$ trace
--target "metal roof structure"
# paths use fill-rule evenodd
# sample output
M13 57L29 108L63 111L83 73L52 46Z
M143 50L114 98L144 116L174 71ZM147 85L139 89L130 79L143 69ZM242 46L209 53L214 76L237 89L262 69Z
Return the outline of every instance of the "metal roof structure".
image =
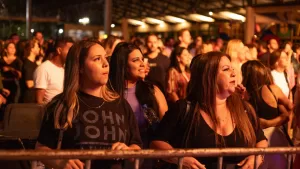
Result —
M245 11L244 7L249 6L260 9L259 12L264 14L269 17L283 21L290 20L294 23L300 23L300 0L112 0L112 23L120 23L123 17L142 20L147 17L158 18L168 15L179 17L194 13L201 14L207 16L209 12L217 12L226 10L236 12L244 15ZM104 6L105 0L32 0L32 13L33 17L46 18L56 18L62 22L69 23L78 23L78 20L83 17L89 17L91 24L100 25L104 25ZM0 19L7 16L12 17L25 17L26 11L26 0L0 0ZM263 12L268 8L265 7L283 7L285 6L287 10L280 11L276 10ZM223 19L216 16L211 16L218 21Z

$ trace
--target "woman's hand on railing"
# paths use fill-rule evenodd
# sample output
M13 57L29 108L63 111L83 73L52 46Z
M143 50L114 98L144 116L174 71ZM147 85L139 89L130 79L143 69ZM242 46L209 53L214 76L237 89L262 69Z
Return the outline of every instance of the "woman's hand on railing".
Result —
M206 169L205 166L206 165L201 164L199 161L192 157L184 157L182 163L183 168L186 169Z
M126 144L119 142L117 142L112 145L112 150L126 150L130 149Z
M237 164L237 165L241 167L241 169L254 169L255 155L251 155L251 156L246 157L244 160ZM257 168L262 164L263 160L262 156L260 155L258 155L257 158L256 164Z
M73 159L69 160L65 161L65 160L61 162L61 164L59 168L64 169L84 169L84 163L77 159Z

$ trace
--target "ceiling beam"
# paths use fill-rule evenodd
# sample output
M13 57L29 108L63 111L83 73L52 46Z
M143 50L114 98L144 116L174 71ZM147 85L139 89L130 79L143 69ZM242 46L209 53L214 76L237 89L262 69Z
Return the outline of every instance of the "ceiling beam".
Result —
M283 12L287 12L296 11L300 9L300 5L295 5L291 6L276 6L260 7L254 7L256 13L277 13L278 11Z

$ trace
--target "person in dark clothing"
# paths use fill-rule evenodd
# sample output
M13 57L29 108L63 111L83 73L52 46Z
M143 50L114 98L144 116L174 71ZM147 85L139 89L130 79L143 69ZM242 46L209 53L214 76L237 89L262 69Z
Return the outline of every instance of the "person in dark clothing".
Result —
M118 94L110 90L106 85L108 79L109 65L105 57L106 53L101 45L96 42L86 40L76 43L69 50L66 61L65 70L64 88L62 93L56 96L46 107L46 111L35 149L44 150L57 149L98 149L125 150L137 150L141 149L142 145L136 121L132 110L126 100L120 98ZM77 158L70 160L44 160L42 161L48 168L78 168L83 169L85 164ZM101 169L122 168L125 160L95 160L91 162L91 169ZM62 141L58 143L58 137L63 133Z
M254 108L256 112L260 122L260 124L263 129L264 133L268 140L270 147L285 147L290 146L287 139L288 135L285 135L283 125L287 123L289 120L290 113L293 111L293 104L289 100L283 93L279 87L274 84L272 76L270 70L259 61L254 60L246 62L242 66L243 82L242 82L246 89L249 97L249 101ZM282 154L273 154L271 155L266 155L264 163L260 168L264 169L270 168L275 169L287 168L287 158Z
M145 58L147 58L149 63L150 71L146 77L146 80L153 83L154 85L158 86L163 93L165 93L166 87L166 77L167 73L170 63L170 61L167 56L164 56L160 51L158 47L158 38L156 35L152 34L148 36L146 41L148 50L149 51L145 54Z
M236 75L231 65L230 58L221 52L209 52L200 56L195 56L191 64L191 78L188 87L188 94L186 100L179 100L165 115L156 131L155 135L151 144L152 148L160 149L187 148L218 148L241 147L267 147L267 141L261 129L253 109L250 104L242 100L241 96L235 93L236 81ZM201 157L197 158L191 157L183 157L183 167L202 169L213 169L217 168L218 157ZM251 155L247 157L243 156L229 157L225 157L223 163L226 165L236 165L236 167L253 168L255 156ZM178 158L171 158L165 160L170 163L177 164ZM258 166L262 163L263 157L259 156L257 162Z
M270 61L270 54L274 51L275 51L279 48L278 41L276 39L273 38L269 39L267 43L268 50L266 53L264 49L266 48L265 47L263 43L262 45L264 46L261 46L262 53L263 52L265 53L260 54L258 58L264 65L270 68L269 59Z
M22 70L23 76L21 80L21 87L22 91L21 100L22 103L35 103L36 101L36 97L34 87L33 75L36 68L37 68L36 57L38 56L40 49L38 43L38 41L34 40L29 40L25 46L25 53L24 51L25 57L24 55L25 58Z
M2 80L4 88L8 89L10 92L10 94L7 99L7 103L16 103L19 101L20 93L20 86L19 81L22 76L21 72L23 63L22 62L15 54L16 54L16 48L14 43L11 42L5 45L5 56L3 56L0 60L0 66L2 73L3 80Z
M134 113L137 120L140 133L143 143L143 148L149 148L150 138L157 125L164 115L168 108L166 100L160 89L156 86L143 81L145 77L145 65L143 61L143 56L141 51L138 47L131 43L121 42L116 47L111 57L110 64L110 72L109 77L111 84L111 86L121 97L126 99L130 105ZM152 169L152 159L147 159L141 162L141 168L146 169Z

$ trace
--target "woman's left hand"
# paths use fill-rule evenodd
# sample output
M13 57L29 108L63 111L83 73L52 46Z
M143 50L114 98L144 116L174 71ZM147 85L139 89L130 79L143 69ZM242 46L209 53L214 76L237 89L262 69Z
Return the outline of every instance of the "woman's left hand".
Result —
M238 84L235 88L236 92L240 94L242 98L243 99L248 100L249 99L248 94L245 87L241 84Z
M112 145L112 150L128 150L129 148L126 144L119 142L117 142Z
M254 169L255 155L251 155L251 156L246 157L244 160L237 164L240 168L241 166L241 169ZM263 160L261 156L259 154L257 157L257 168L262 164Z

